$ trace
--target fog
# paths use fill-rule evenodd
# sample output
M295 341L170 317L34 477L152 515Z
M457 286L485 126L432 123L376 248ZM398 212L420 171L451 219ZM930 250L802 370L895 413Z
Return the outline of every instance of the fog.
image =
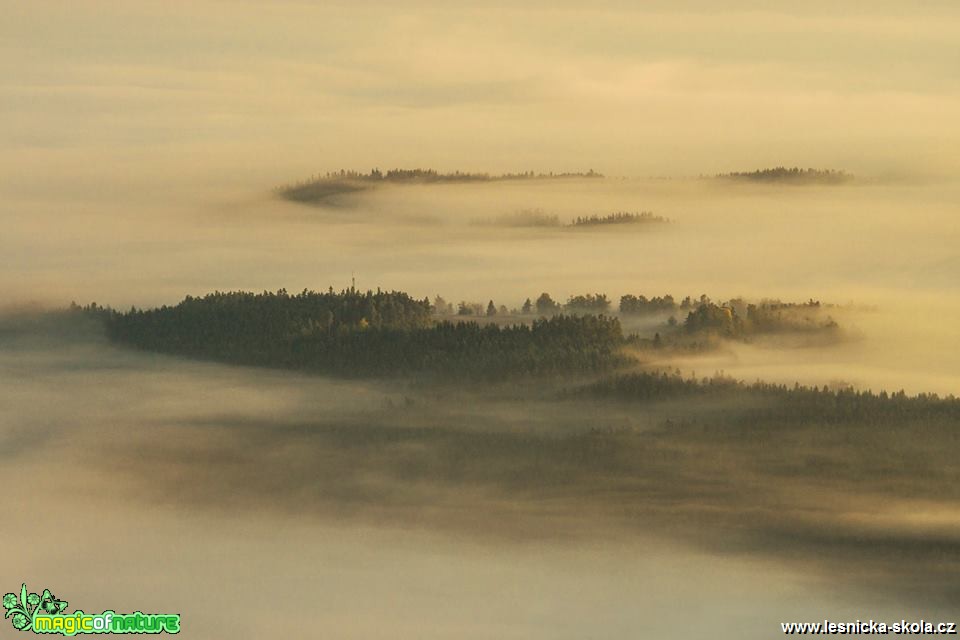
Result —
M0 482L29 499L9 498L3 528L23 542L8 559L8 574L31 585L48 584L87 607L181 612L190 635L223 639L245 634L337 634L343 637L584 637L595 633L681 637L767 637L780 621L825 615L834 620L911 615L947 620L958 585L943 550L955 548L955 511L949 503L888 495L878 504L871 495L806 488L801 499L787 477L760 490L728 467L726 488L706 489L703 464L655 479L666 468L652 467L648 486L600 488L551 450L553 438L603 425L646 432L659 422L656 408L629 411L513 393L488 393L396 383L348 381L186 361L111 347L95 331L19 315L5 318L0 359L3 453ZM457 460L458 451L478 451L479 465ZM492 454L482 441L499 430ZM304 632L306 611L319 627ZM571 479L584 483L580 490L565 488ZM747 516L748 529L733 522Z
M759 339L692 355L644 355L641 365L786 383L960 394L960 153L956 51L960 21L953 3L872 3L869 10L822 3L650 3L550 4L227 2L0 2L0 366L0 480L7 489L0 530L7 547L4 591L46 587L85 611L180 611L187 638L284 637L404 638L769 637L787 620L950 619L956 612L957 516L951 485L957 438L942 431L821 434L806 428L777 440L716 441L662 432L664 419L711 413L713 404L643 406L557 398L575 379L549 385L534 380L473 388L400 380L349 380L156 356L111 344L98 327L45 313L71 303L152 307L217 290L398 289L416 296L516 307L546 291L558 302L582 293L630 294L824 301L843 331L839 340ZM383 186L309 205L285 201L273 189L339 168L407 167L489 172L597 170L606 178ZM857 178L842 186L735 183L708 178L716 173L780 165L845 169ZM586 228L477 225L529 209L569 222L578 216L649 211L670 223ZM631 476L577 453L577 441L593 429L614 432L614 444L651 464ZM832 447L841 461L815 478L791 466L790 447L810 460ZM930 464L874 469L863 460L899 448ZM657 317L642 325L647 335L663 326Z
M960 306L957 215L960 190L954 183L910 184L865 183L839 187L721 185L709 180L607 179L472 185L387 186L312 207L276 198L267 184L245 192L230 189L219 199L192 191L143 199L137 194L124 194L102 203L53 204L28 200L8 209L8 229L2 240L7 305L31 301L46 306L94 302L121 308L167 304L215 290L340 289L355 279L359 288L401 289L419 297L440 295L449 301L494 301L514 309L545 290L561 302L570 295L600 291L617 301L622 294L763 298L803 301L812 298L836 305L851 339L838 349L798 349L752 358L753 350L734 349L695 368L707 374L719 369L748 376L777 379L818 384L841 379L863 388L956 393L960 387L960 360L955 316ZM624 228L517 228L475 225L476 221L527 209L539 209L567 223L578 215L647 210L669 218L671 223ZM770 366L762 371L749 363L758 358Z

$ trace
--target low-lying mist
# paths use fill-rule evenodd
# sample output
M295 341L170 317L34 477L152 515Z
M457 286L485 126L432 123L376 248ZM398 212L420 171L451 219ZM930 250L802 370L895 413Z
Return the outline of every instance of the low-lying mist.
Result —
M19 311L0 321L0 401L4 406L0 482L38 497L12 504L5 517L31 543L10 565L27 580L54 580L74 597L136 609L140 598L179 611L209 637L231 637L220 608L270 585L295 591L280 603L245 618L255 629L281 629L307 598L331 598L340 605L322 615L326 626L356 637L379 634L376 627L354 625L346 614L373 605L401 637L422 637L421 615L437 620L436 638L456 630L478 638L499 628L493 619L472 613L471 599L485 593L493 617L510 621L510 636L566 636L568 616L587 616L603 629L653 630L683 618L683 602L705 602L715 620L736 622L736 636L764 633L779 620L863 610L902 616L903 607L941 618L958 592L954 503L956 435L950 424L824 426L803 421L758 427L746 418L765 406L733 395L639 403L571 394L580 381L530 381L478 387L405 380L341 381L314 375L188 361L111 346L99 327L76 316ZM529 612L503 593L538 590L551 613ZM149 588L121 571L145 563L156 568ZM653 596L669 584L671 606ZM55 518L68 518L67 543ZM642 622L658 611L659 623Z
M215 290L339 289L355 278L358 288L400 289L419 297L440 295L455 304L462 300L516 307L545 291L562 303L568 296L599 290L615 302L624 294L763 298L808 299L870 309L845 324L860 339L839 349L764 350L765 371L750 367L752 349L728 351L724 358L695 366L813 383L846 380L861 387L949 393L960 390L958 336L950 319L960 307L957 279L956 187L950 184L894 185L867 181L838 186L743 185L713 180L624 180L609 178L458 185L386 186L348 198L337 206L315 207L279 200L265 188L212 198L197 193L140 195L124 191L103 201L72 204L66 217L60 203L21 202L0 243L8 264L0 288L6 306L32 301L51 306L94 301L118 308L177 303L185 294L200 295ZM582 228L479 226L472 223L531 209L564 221L620 211L648 211L671 220L667 225L604 225ZM812 361L822 370L804 370Z

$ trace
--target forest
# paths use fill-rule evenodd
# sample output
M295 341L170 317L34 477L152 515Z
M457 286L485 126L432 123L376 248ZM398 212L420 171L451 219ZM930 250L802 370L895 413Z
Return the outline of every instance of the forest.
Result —
M820 312L821 308L818 303L788 304L781 303L741 304L729 302L724 304L702 303L688 313L683 323L684 330L688 333L714 332L729 337L740 337L755 334L785 332L799 332L832 331L839 328L838 323L830 316L823 317Z
M616 317L559 315L507 326L470 322L432 321L429 300L416 300L400 292L360 292L352 288L338 293L305 291L292 296L283 290L275 293L216 293L200 298L188 297L176 306L120 313L94 305L74 310L100 318L110 339L139 349L238 364L309 370L348 376L378 376L412 372L433 372L456 377L478 377L602 370L622 363L623 334Z
M808 168L804 169L797 167L788 168L781 166L773 168L760 169L750 172L734 172L716 175L717 178L739 181L765 183L798 184L817 184L836 185L850 182L854 179L852 175L841 170Z
M609 313L611 303L605 293L573 295L562 305L545 292L512 313L490 300L487 305L462 301L451 318L452 305L438 297L433 304L398 291L359 291L353 287L339 291L265 292L215 292L202 297L188 296L177 305L120 312L95 305L72 307L73 311L99 319L111 340L145 350L238 364L308 370L346 376L384 376L413 372L436 373L456 377L484 377L602 371L631 363L626 347L702 350L714 347L720 339L743 340L762 333L834 331L838 326L831 318L819 318L819 302L746 304L741 299L718 305L703 296L695 306L689 298L674 306L671 295L652 299L659 310L690 309L681 323L673 315L653 336L625 335L618 317ZM634 307L645 297L629 298Z
M739 421L750 423L773 421L782 424L815 420L825 424L852 422L877 425L895 423L908 417L913 421L960 420L960 399L950 395L941 397L934 393L922 393L911 397L902 391L897 392L858 390L843 385L832 389L827 385L815 386L774 384L761 381L749 383L719 374L703 378L685 377L678 371L646 371L618 374L575 390L573 396L604 398L632 402L645 402L684 399L737 400L736 412L717 408L711 412L711 420L721 422L735 415Z
M707 295L702 295L696 300L689 296L677 303L672 295L656 296L649 298L643 295L626 294L620 298L619 313L626 316L641 315L671 314L668 323L672 328L681 325L676 316L678 312L684 317L682 326L687 333L714 332L730 337L787 331L802 332L838 329L838 324L830 315L823 312L834 307L812 299L803 303L792 303L775 300L763 300L753 303L737 298L715 303Z
M603 178L603 175L592 170L584 172L562 172L536 173L532 171L500 174L476 173L457 171L446 173L427 168L404 169L396 168L385 171L375 168L368 173L345 169L316 175L306 180L277 187L274 192L284 199L302 203L319 202L336 195L342 195L365 190L383 184L434 184L438 183L455 184L531 180L544 180L578 178Z
M70 313L98 319L112 341L143 350L235 364L302 370L347 377L435 374L454 380L500 380L515 376L556 376L570 384L569 373L601 376L580 386L567 387L564 396L644 403L692 399L720 402L710 413L713 423L735 417L739 424L783 424L816 420L823 424L855 422L879 425L909 417L913 422L960 420L960 400L950 396L862 391L846 386L791 386L761 382L746 383L721 374L700 378L663 371L636 369L640 363L623 348L637 344L638 335L625 336L618 319L604 314L610 304L605 294L573 295L562 309L544 293L536 302L537 311L560 311L535 318L529 323L501 324L436 319L430 303L396 291L361 292L352 287L338 292L223 292L187 298L175 306L119 312L93 304L85 307L71 306ZM791 312L820 308L819 302L749 304L742 318L734 305L722 306L706 301L692 308L684 322L671 327L677 339L724 334L731 339L755 332L782 330ZM659 349L668 346L673 339L670 332L656 338ZM732 414L721 406L724 400L735 401L736 409Z
M637 316L653 316L665 319L659 335L658 346L688 342L690 337L719 337L731 339L745 339L755 335L785 333L836 333L841 327L828 311L836 307L812 299L802 303L784 302L777 300L764 300L749 302L741 298L715 302L706 294L695 298L686 295L678 304L672 295L652 296L626 294L620 298L618 314L626 318ZM603 293L591 293L571 295L564 304L555 300L545 291L534 300L527 298L520 309L510 309L491 300L487 303L461 301L456 308L456 316L483 316L493 319L500 317L508 321L517 316L547 316L563 313L574 315L611 313L612 301ZM438 296L432 308L434 313L440 317L454 314L454 306Z
M655 215L651 212L616 212L605 215L601 215L579 216L574 219L570 226L577 227L585 227L609 225L632 224L659 224L668 223L670 220L664 217Z
M668 218L655 215L651 212L616 212L608 214L594 214L586 216L577 216L568 223L562 223L558 215L545 213L542 209L524 209L513 213L502 215L487 219L482 218L474 219L471 223L476 226L527 227L561 227L571 229L612 225L647 224L662 224L671 222Z

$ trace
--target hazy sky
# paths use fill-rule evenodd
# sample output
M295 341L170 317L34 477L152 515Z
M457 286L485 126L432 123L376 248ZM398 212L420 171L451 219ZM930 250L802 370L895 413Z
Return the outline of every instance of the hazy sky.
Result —
M54 175L62 186L104 189L190 179L202 182L234 180L264 185L338 167L429 165L444 169L515 170L571 170L591 167L612 175L694 174L778 164L840 167L872 175L942 175L960 168L960 6L953 2L725 2L721 11L715 2L238 2L1 0L0 5L0 165L8 188L33 191Z

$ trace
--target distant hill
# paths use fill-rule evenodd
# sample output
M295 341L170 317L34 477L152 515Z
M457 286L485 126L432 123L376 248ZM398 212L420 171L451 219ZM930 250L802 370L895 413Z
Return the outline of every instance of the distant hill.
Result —
M542 180L572 178L603 178L602 174L593 171L568 173L536 173L532 171L519 173L509 173L497 175L464 172L442 173L432 169L392 169L385 172L375 169L366 174L354 171L342 170L293 184L279 187L276 191L283 198L297 202L312 203L322 202L333 197L369 189L382 184L410 184L465 183L528 180Z
M561 223L558 215L545 213L540 209L526 209L488 219L476 219L471 222L477 226L521 227L549 227L578 228L624 224L661 223L667 223L671 220L661 216L657 216L650 212L619 212L603 215L578 216L569 223Z
M761 169L750 172L736 172L716 175L720 179L765 183L814 184L844 184L853 180L853 176L843 171L830 169L815 169L811 168L803 169L796 167L790 168L782 167Z
M618 212L602 216L598 215L594 215L583 217L578 216L569 226L574 227L585 227L622 224L663 223L668 223L669 219L661 216L657 216L650 212L630 213L632 212Z

